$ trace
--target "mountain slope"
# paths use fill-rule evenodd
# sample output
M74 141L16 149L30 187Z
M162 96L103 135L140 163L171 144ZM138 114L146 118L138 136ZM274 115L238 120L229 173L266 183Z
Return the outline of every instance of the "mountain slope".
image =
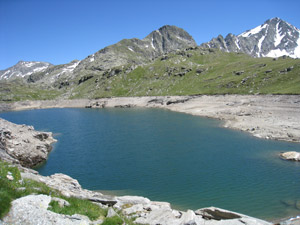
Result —
M52 64L45 62L38 62L30 61L32 62L19 61L17 64L5 70L1 70L0 73L0 80L3 79L8 79L18 77L23 77L28 76L34 73L43 71L45 70L52 65Z
M228 34L224 39L222 35L220 35L209 42L202 44L201 46L209 48L217 48L223 51L230 52L242 52L250 55L254 57L279 57L285 55L289 56L293 58L300 58L300 30L292 25L276 17L266 21L265 23L253 29L247 31L237 36L232 34Z
M119 66L127 64L137 64L148 63L153 59L163 54L168 53L175 50L189 47L193 47L197 45L193 38L187 32L180 28L173 26L166 25L150 33L148 36L141 40L136 38L130 39L125 39L113 45L107 47L101 50L81 61L79 65L76 69L77 72L83 69L90 70L96 70L101 71L109 69L113 67Z

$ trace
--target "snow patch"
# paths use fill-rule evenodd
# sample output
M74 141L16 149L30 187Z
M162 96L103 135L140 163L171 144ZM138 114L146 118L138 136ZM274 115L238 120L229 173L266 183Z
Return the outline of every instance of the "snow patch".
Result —
M56 75L56 79L57 78L61 75L65 73L72 73L74 70L78 65L81 61L77 61L70 65L65 68L63 68L61 72Z
M133 52L135 51L131 48L129 47L128 47L129 50Z
M180 37L181 36L176 36L176 38L182 41L186 41L186 40Z
M31 67L37 64L37 62L23 62L23 65L27 67Z
M285 55L290 56L290 55L286 50L275 49L273 50L272 50L267 54L264 56L269 57L275 58L280 57Z
M283 35L280 28L279 30L279 23L277 23L276 26L276 34L274 38L274 43L275 47L276 47L280 44L282 39L284 38L284 33Z
M40 67L33 69L33 72L40 72L48 68L48 66L43 66L41 67Z
M235 39L235 44L239 50L241 50L238 39Z
M261 25L255 28L245 32L237 36L240 37L240 36L243 37L248 37L256 34L260 32L269 25L265 24L263 25Z
M259 56L261 54L261 50L262 44L265 38L265 36L262 36L258 42L258 51L257 55Z
M92 62L96 59L94 59L94 54L93 54L90 59L90 62Z
M154 39L152 37L151 46L153 49L156 49L153 43Z
M8 79L7 73L8 74L12 71L8 70L3 74L1 75L0 79Z

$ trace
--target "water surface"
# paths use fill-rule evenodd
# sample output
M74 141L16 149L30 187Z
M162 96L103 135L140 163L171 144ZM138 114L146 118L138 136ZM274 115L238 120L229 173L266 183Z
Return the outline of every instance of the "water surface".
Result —
M168 201L175 207L181 209L197 209L203 207L215 206L265 219L273 219L300 214L300 210L296 209L295 201L300 199L300 163L290 162L279 159L278 154L282 151L300 151L300 145L295 143L262 140L239 131L221 128L219 121L158 109L44 109L2 113L0 116L15 123L33 125L37 130L52 131L58 140L46 163L37 170L43 175L50 175L54 173L65 173L79 180L80 184L85 188L93 190L108 190L118 194L142 195L156 201Z

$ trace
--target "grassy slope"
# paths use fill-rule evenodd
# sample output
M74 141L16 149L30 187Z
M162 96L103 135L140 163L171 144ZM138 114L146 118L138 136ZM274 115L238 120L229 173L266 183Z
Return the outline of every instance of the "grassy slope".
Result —
M83 70L76 79L70 81L71 86L60 89L40 89L32 84L25 84L21 82L10 83L5 85L0 84L0 100L10 99L14 101L22 100L49 99L53 99L61 96L68 91L70 98L95 98L119 96L147 96L170 95L222 94L300 94L300 59L282 58L275 60L271 58L253 58L245 54L231 53L227 53L216 50L202 49L195 49L197 50L180 51L168 55L168 59L162 60L159 58L152 62L138 67L134 70L128 73L128 69L131 65L115 68L121 70L115 75L110 76L102 72L92 71L94 77L78 85L78 81L82 76L90 73L89 70ZM293 67L292 71L279 73L289 67ZM236 71L243 71L242 75L236 75ZM188 72L182 76L178 75L183 72ZM204 70L200 74L199 70ZM272 71L268 73L265 71Z
M70 206L60 207L57 202L53 201L50 203L50 207L48 209L54 212L67 215L80 214L88 216L90 220L95 220L100 219L104 220L104 224L123 224L125 221L127 225L133 224L133 219L127 218L120 212L118 212L118 216L111 218L106 217L107 213L107 209L100 208L98 205L86 200L73 197L65 197L58 191L50 188L43 183L34 181L29 179L21 179L20 171L14 166L0 160L0 220L9 212L11 206L11 202L16 199L27 195L34 194L41 194L50 195L53 197L58 197L67 200L70 204ZM11 180L7 179L7 175L11 175L15 179Z
M116 96L138 96L175 95L215 94L300 94L300 60L280 58L276 61L271 58L253 58L245 54L227 53L216 51L213 52L194 50L186 52L190 57L174 54L169 55L169 59L165 60L157 59L153 63L139 67L128 74L122 73L110 78L105 78L102 76L97 76L78 86L73 90L74 98L78 98L87 97L94 98ZM291 71L283 73L279 72L290 67L294 67ZM192 70L182 76L175 75L188 70ZM235 71L245 71L240 75L236 75ZM201 69L205 71L201 73L196 72ZM96 78L101 81L95 82ZM170 69L174 71L169 73Z

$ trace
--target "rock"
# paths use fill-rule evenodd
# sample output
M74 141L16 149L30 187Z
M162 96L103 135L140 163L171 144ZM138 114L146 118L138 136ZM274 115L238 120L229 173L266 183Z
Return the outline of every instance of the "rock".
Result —
M34 136L34 137L40 140L41 141L42 141L46 140L49 136L49 134L45 133L39 133L35 135ZM29 140L27 139L28 140L27 143L29 143Z
M15 180L13 179L15 178L11 175L7 175L6 178L11 181Z
M202 216L202 218L209 220L213 219L214 220L221 220L236 219L241 218L241 216L237 214L227 211L211 207L212 208L209 208L199 209L195 211L196 214Z
M3 119L0 119L0 158L15 163L20 164L25 167L32 167L37 165L47 159L48 153L52 150L51 144L56 141L52 136L52 132L41 132L35 131L33 127L31 126L13 124Z
M149 207L147 207L144 209L144 206L141 204L136 204L128 208L126 208L122 211L127 215L136 214L138 212L143 212L145 210L147 211L151 211L153 210Z
M85 76L81 77L79 81L78 80L78 85L94 77L93 75L88 75L90 76Z
M271 73L272 71L272 69L269 69L264 72L266 73Z
M198 68L197 70L196 68L196 73L199 74L204 72L206 70L204 69Z
M148 101L148 104L158 104L163 105L164 103L164 99L162 98L154 98L156 99L152 99Z
M300 154L299 152L291 151L289 152L285 152L280 154L280 157L287 160L296 161L300 161Z
M51 201L55 201L58 202L59 206L62 208L66 206L70 206L70 203L67 201L63 199L55 197L53 197L52 196Z
M115 108L131 108L136 106L131 104L126 104L124 105L116 105Z
M295 203L295 205L296 209L300 210L300 200L297 200Z
M239 76L240 75L241 75L245 72L243 71L234 71L234 74Z
M137 196L122 196L120 197L116 197L117 203L117 205L132 204L132 205L139 204L145 205L151 202L150 201L148 198Z
M48 210L49 204L51 200L51 197L46 195L29 195L24 197L17 199L12 202L12 206L10 211L9 211L8 215L3 218L3 221L8 224L37 224L37 220L39 224L57 224L61 225L68 224L74 225L85 224L89 225L90 221L87 217L79 215L75 215L71 216L68 215L58 214Z
M114 209L110 207L108 210L107 215L106 217L110 218L111 217L118 215L117 214Z
M283 200L280 200L281 203L287 207L295 207L295 200L287 199Z
M20 187L15 190L19 191L25 191L27 189L24 187Z

